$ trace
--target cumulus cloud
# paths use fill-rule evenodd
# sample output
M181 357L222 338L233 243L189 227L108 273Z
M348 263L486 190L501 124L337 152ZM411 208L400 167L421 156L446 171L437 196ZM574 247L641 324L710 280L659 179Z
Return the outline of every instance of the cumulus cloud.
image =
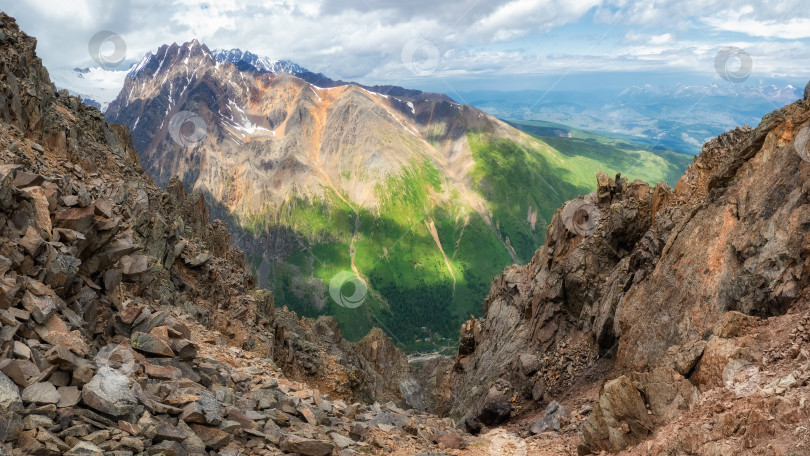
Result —
M752 18L720 16L706 18L706 23L719 30L742 33L757 37L791 39L797 39L810 38L810 18L793 18L786 20L772 20L764 21Z
M275 58L286 58L331 77L377 83L392 83L416 77L403 58L403 48L415 39L431 43L439 57L435 70L424 76L429 78L583 71L713 71L712 59L719 48L737 43L753 56L756 70L771 74L807 75L809 70L798 64L810 57L810 13L800 0L748 0L743 7L730 8L726 1L706 0L460 0L448 2L429 0L177 0L166 2L155 0L24 0L0 0L2 10L17 18L24 30L39 39L38 53L52 70L95 65L88 53L88 40L101 29L118 33L127 44L126 66L163 44L198 39L210 47L238 47Z

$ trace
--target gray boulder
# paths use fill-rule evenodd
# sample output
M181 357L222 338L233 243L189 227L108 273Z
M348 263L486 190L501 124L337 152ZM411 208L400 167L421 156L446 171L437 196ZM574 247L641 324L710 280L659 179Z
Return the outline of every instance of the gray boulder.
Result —
M55 404L59 402L61 398L61 396L56 389L53 384L46 382L38 382L30 385L23 390L22 395L23 401L27 403L44 404Z
M8 377L4 374L0 372L0 408L9 411L18 411L22 409L23 405L17 385Z
M422 389L418 382L411 376L400 382L400 391L406 403L413 408L421 411L425 411L427 407Z
M116 417L125 415L132 411L137 404L137 400L130 390L128 377L120 374L105 365L104 367L100 368L90 381L82 388L82 400L88 406L96 410Z
M546 406L544 417L531 425L530 432L533 434L538 434L550 431L559 431L563 425L563 421L569 417L567 410L560 404L556 401L553 401Z
M46 296L37 296L28 291L27 290L22 300L23 307L29 312L37 323L44 324L56 310L56 306L53 297L45 295Z

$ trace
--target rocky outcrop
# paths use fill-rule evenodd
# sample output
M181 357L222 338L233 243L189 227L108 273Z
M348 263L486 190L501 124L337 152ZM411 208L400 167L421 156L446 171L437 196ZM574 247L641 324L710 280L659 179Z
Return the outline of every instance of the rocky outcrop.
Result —
M337 396L363 402L386 401L403 402L409 406L421 410L426 409L419 385L412 379L405 355L384 332L376 328L363 339L354 344L343 339L336 321L330 317L320 317L315 320L298 318L296 314L283 309L276 309L271 325L274 337L273 359L285 372L288 376L318 386L321 390ZM407 389L401 388L404 383Z
M620 450L649 438L655 428L676 419L700 398L699 392L723 385L723 370L733 360L758 363L757 347L728 340L756 320L783 314L807 298L807 240L810 216L807 181L810 165L798 154L797 134L810 124L810 107L804 99L766 116L757 128L741 127L709 142L672 191L663 183L652 189L645 183L597 175L598 192L567 204L557 212L548 231L547 241L527 266L510 268L495 279L484 307L485 319L464 324L454 370L444 384L453 392L445 404L454 416L477 418L487 415L493 386L514 395L516 410L536 407L563 394L589 374L598 361L606 358L616 371L602 388L595 412L583 426L585 444L581 450Z
M555 216L548 231L547 242L527 266L510 268L494 280L490 293L484 304L485 320L467 322L462 329L460 348L453 374L447 379L455 393L448 407L455 416L475 416L492 384L500 382L503 391L521 401L541 401L553 397L572 385L576 378L588 370L598 358L613 349L620 331L614 318L620 299L631 284L639 261L633 262L629 254L639 245L643 246L638 258L659 246L643 236L652 223L653 189L641 181L628 182L619 176L614 180L600 173L598 192L571 202Z

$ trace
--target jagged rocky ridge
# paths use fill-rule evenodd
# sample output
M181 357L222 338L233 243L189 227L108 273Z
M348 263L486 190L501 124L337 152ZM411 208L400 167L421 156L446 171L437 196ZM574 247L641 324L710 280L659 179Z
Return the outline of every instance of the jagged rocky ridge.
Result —
M231 239L221 222L211 224L201 195L187 195L176 178L163 191L143 174L126 127L107 124L99 111L55 89L35 52L36 40L20 32L13 18L0 14L0 261L0 454L85 454L261 454L352 455L358 451L377 452L396 447L435 448L435 441L463 442L460 432L452 430L448 421L406 410L399 386L404 382L408 400L420 407L419 392L408 379L405 357L384 334L376 331L355 345L345 342L330 318L303 321L283 308L276 309L271 294L255 290L243 253L231 247Z
M796 423L808 414L804 401L810 369L805 335L809 270L805 264L810 248L810 163L804 160L810 118L810 93L806 98L767 115L757 128L741 127L709 142L672 191L663 182L653 187L641 181L632 182L599 174L597 192L572 203L582 208L573 221L561 207L549 227L547 241L528 265L511 267L495 279L484 305L485 318L464 323L457 358L436 360L421 367L420 378L430 391L428 402L440 412L464 419L471 432L483 425L498 425L591 383L602 384L600 392L571 424L584 440L578 452L618 451L638 444L638 454L741 454L758 445L773 441L785 445L780 433L801 432ZM737 398L724 387L724 379L739 361L757 372L756 395ZM701 407L716 407L725 423L700 415ZM781 419L763 429L755 420L770 420ZM674 423L667 430L655 435L655 428Z

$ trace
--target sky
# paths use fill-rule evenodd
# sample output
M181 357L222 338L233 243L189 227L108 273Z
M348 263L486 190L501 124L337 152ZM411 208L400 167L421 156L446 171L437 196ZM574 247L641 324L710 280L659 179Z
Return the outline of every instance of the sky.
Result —
M675 80L682 78L719 82L738 74L751 81L782 79L794 81L810 79L810 11L807 0L748 0L737 2L706 0L471 0L449 1L425 0L293 0L287 1L185 0L0 0L0 9L16 18L25 32L38 38L38 53L50 71L98 66L92 54L122 58L118 65L106 64L122 71L162 44L198 39L212 49L237 47L277 59L287 59L336 79L434 89L447 85L462 90L544 88L588 74L594 82L611 80L605 74L642 80L653 77ZM721 49L732 49L721 54L722 66L716 63Z

